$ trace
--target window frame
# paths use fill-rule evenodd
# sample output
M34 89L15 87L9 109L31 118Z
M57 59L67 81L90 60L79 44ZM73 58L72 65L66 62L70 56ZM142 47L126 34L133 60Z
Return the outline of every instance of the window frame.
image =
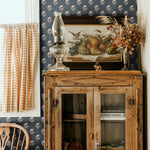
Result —
M0 113L0 117L40 117L41 115L41 110L40 93L40 53L39 51L38 57L36 61L35 72L34 82L33 89L32 88L33 93L31 97L32 101L31 106L32 106L31 110L19 112L2 112ZM39 1L37 0L25 0L26 14L25 23L38 23L39 25ZM39 43L40 45L40 40ZM40 37L40 34L39 35Z

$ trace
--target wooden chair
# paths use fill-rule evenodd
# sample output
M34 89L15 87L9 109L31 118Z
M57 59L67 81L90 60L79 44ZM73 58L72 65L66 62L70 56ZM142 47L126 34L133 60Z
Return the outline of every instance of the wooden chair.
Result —
M14 123L0 123L0 150L21 150L25 149L23 150L28 150L29 148L30 142L30 138L28 133L25 128L21 126Z

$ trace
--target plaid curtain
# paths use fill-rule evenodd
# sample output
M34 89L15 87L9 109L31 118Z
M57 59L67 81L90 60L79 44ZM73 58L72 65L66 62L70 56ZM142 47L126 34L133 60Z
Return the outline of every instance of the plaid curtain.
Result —
M20 24L16 25L4 25L0 27L3 31L3 43L1 46L2 48L0 49L1 53L0 62L1 62L0 66L1 70L0 71L1 75L0 84L0 112L17 112L31 109L32 104L31 99L32 90L35 68L35 64L37 59L39 48L39 37L38 24Z

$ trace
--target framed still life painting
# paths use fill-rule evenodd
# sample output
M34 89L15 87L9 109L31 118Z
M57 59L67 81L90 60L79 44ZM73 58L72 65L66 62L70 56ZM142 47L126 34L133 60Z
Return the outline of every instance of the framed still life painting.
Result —
M100 21L102 19L97 16L63 16L63 20L65 24L65 42L66 46L68 49L68 53L64 58L63 62L67 65L72 69L93 69L93 67L95 63L97 58L99 58L99 60L104 66L107 70L106 64L108 65L112 64L111 69L114 65L121 64L122 62L122 53L118 50L116 46L112 44L112 37L109 30L106 28L112 24L107 20Z

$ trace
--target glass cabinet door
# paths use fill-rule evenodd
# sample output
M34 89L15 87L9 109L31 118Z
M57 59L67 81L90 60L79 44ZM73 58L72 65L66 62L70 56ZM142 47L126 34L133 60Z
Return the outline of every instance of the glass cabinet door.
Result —
M128 87L95 87L94 90L94 132L95 150L132 150L132 109L130 104L129 106L129 101L131 98L132 88Z
M55 150L93 150L93 131L93 124L94 126L93 119L93 88L89 87L65 87L60 87L56 87L55 90L55 97L58 103L58 104L55 108Z

